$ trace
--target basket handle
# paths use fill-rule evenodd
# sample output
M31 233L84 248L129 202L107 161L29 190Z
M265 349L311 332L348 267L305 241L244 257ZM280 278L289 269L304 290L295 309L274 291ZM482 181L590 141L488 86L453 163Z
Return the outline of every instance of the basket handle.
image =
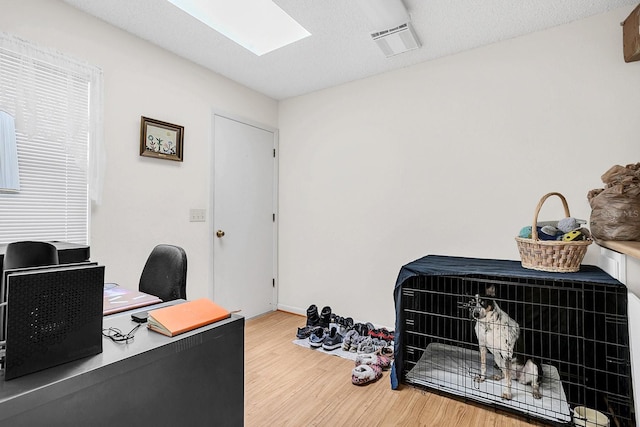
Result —
M565 217L570 217L570 213L568 205L566 200L564 196L557 192L552 192L543 196L540 200L536 208L534 215L532 229L532 240L539 241L538 235L537 228L538 217L540 210L546 199L553 195L557 196L561 199L564 209Z

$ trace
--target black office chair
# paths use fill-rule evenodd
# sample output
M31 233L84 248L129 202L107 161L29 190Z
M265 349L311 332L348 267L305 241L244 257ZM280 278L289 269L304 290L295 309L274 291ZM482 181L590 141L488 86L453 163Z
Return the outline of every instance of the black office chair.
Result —
M165 301L169 301L177 299L186 299L186 288L187 258L186 253L183 248L177 246L165 244L160 244L153 249L146 262L142 272L139 284L139 291L156 296Z
M6 297L5 293L4 274L3 272L12 269L44 266L49 265L57 265L59 262L57 248L50 243L37 241L20 241L10 243L7 245L2 263L0 282L0 302L3 302ZM0 305L0 341L5 340L5 307Z
M34 241L20 241L7 244L3 262L3 270L51 265L57 265L59 262L57 248L52 244L46 242Z

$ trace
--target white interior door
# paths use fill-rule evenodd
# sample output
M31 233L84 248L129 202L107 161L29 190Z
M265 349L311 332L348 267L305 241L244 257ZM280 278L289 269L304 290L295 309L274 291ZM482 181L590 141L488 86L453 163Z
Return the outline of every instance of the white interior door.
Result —
M275 131L244 123L234 119L214 114L214 138L213 255L214 301L230 310L241 310L241 314L248 318L273 310L275 306L275 252L276 225L275 220L275 164L275 148L277 135Z

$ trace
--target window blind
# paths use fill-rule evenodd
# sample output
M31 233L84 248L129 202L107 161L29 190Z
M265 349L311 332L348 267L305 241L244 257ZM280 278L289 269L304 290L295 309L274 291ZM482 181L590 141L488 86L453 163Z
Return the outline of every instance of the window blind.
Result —
M56 240L82 244L89 244L90 198L90 177L96 173L92 168L91 148L96 148L90 141L96 137L96 114L102 115L96 105L96 96L100 102L101 74L99 69L73 60L59 53L48 51L4 34L0 46L0 109L15 117L17 151L20 177L20 192L0 194L0 244L21 240Z

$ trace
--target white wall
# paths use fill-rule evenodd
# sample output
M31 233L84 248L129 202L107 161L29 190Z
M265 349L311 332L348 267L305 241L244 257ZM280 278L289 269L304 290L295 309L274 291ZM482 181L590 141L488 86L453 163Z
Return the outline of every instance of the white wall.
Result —
M537 201L547 192L558 191L566 196L573 216L588 219L591 212L586 197L588 191L602 186L600 176L612 165L640 162L640 135L638 128L640 89L640 63L623 63L621 23L633 8L623 8L616 11L530 35L281 102L279 110L280 146L280 261L279 304L284 309L303 312L311 304L331 306L336 313L393 327L395 316L392 293L400 266L428 254L519 259L514 237L523 225L531 225ZM544 205L539 219L559 219L564 215L559 201L553 198ZM598 249L592 244L584 263L597 264ZM428 39L422 48L429 49Z
M91 17L57 0L0 0L0 30L70 55L102 68L104 75L105 109L105 137L107 148L107 166L102 206L93 207L91 231L91 258L106 266L106 279L136 289L143 265L150 251L157 243L171 243L184 247L188 257L188 298L212 296L211 278L209 223L192 223L188 221L190 208L209 208L211 176L210 130L212 109L224 111L273 127L277 126L277 102ZM184 163L175 162L139 156L140 115L184 126Z
M640 94L640 63L623 63L620 22L632 11L627 8L524 37L292 99L278 103L89 16L57 0L0 0L0 29L102 67L105 81L105 127L108 161L103 205L93 208L91 235L92 258L107 266L107 279L135 289L143 263L152 247L160 241L184 246L189 256L189 297L211 296L209 223L188 223L189 208L208 208L210 197L210 109L226 111L280 129L280 230L279 301L282 308L303 312L309 304L330 305L339 314L392 326L394 322L392 291L400 266L426 254L437 254L518 259L513 235L532 220L534 207L545 192L560 191L568 198L573 216L588 218L590 212L585 193L602 185L599 178L611 165L640 162L637 101ZM181 163L139 157L139 121L141 115L185 125L185 161ZM549 200L541 216L556 219L561 213L560 204ZM593 248L585 261L596 264Z

